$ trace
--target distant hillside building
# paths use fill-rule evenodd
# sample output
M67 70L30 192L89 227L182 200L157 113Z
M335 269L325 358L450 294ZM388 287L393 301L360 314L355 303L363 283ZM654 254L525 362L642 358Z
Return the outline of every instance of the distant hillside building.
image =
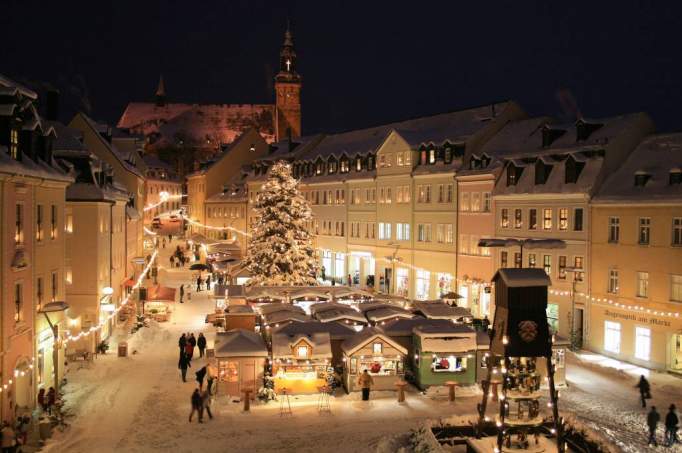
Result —
M296 59L291 32L287 28L280 56L280 68L275 78L276 104L201 104L167 103L164 79L160 79L154 102L130 102L118 122L118 127L139 134L145 134L151 149L159 149L165 147L174 147L199 151L195 158L211 155L221 149L221 145L229 144L248 129L256 129L266 142L270 143L290 136L295 138L301 135L301 114L300 103L301 77L296 71Z

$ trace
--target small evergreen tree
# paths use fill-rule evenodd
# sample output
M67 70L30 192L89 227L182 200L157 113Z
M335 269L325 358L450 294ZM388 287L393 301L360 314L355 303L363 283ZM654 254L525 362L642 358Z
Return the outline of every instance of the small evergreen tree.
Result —
M298 189L298 181L292 176L290 165L281 160L273 165L269 172L268 179L256 200L255 207L257 218L248 247L245 264L251 274L250 285L274 286L303 285L316 285L317 264L311 234L308 230L309 223L312 219L312 210Z

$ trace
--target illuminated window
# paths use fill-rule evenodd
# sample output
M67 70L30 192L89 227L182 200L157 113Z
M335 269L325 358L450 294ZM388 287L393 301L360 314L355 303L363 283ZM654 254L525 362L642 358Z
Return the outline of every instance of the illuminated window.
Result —
M502 268L506 268L508 264L508 252L506 251L501 251L500 254L500 267Z
M20 282L15 282L14 303L15 307L14 314L14 318L15 322L19 322L23 319L23 315L22 311L23 305L23 284Z
M529 254L528 257L528 267L531 268L535 268L537 263L536 262L536 254Z
M373 354L377 355L381 355L383 352L383 344L379 342L375 343L373 343Z
M470 209L470 193L468 192L462 192L461 196L460 211L469 211Z
M550 276L551 274L551 255L543 255L543 267L547 275Z
M19 160L19 132L15 129L10 129L10 157L15 160Z
M306 358L308 355L308 347L306 346L298 346L297 349L297 357L300 358Z
M481 210L481 193L479 192L473 192L471 196L471 211L477 212ZM451 184L447 187L450 189L450 194L452 190L452 188Z
M648 245L650 242L650 233L651 219L647 217L639 217L639 226L638 241L640 245Z
M502 228L509 228L509 216L508 209L504 208L502 209L501 210L501 219L500 224Z
M650 360L651 344L651 330L647 328L636 327L635 332L635 357L638 359L647 361Z
M42 242L44 234L43 233L43 205L36 205L36 242Z
M678 302L682 302L682 275L671 275L671 285L670 300Z
M551 230L552 228L552 209L550 208L545 208L547 209L543 209L543 229L546 230Z
M612 243L616 243L619 241L620 225L619 217L609 217L609 237L608 241Z
M522 226L522 210L520 209L515 209L514 216L514 228L519 230Z
M566 256L559 256L558 259L558 279L565 280L566 278Z
M607 288L607 292L613 294L617 294L619 289L619 271L613 268L609 270L609 275Z
M431 149L430 151L429 149L429 162L430 164L434 164L436 161L436 153L435 149Z
M23 204L16 204L15 217L15 245L19 246L23 245L24 241L23 226Z
M609 321L605 321L604 336L604 348L606 351L618 354L620 353L621 337L621 324L616 322Z
M649 277L649 272L637 272L637 297L648 297Z
M560 208L559 211L559 230L562 231L566 231L568 228L568 209L566 208Z

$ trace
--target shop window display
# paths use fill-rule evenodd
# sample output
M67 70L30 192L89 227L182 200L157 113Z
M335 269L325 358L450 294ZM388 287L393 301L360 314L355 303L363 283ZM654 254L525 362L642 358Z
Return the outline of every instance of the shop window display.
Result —
M457 357L453 356L443 357L434 356L432 360L432 371L437 372L462 372L466 370L467 363L467 359L464 357Z

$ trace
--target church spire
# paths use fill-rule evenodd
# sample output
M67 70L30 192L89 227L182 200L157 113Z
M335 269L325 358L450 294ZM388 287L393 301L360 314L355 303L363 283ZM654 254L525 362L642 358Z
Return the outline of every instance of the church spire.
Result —
M291 137L296 138L301 136L301 95L302 79L296 70L297 56L294 47L293 39L288 19L287 26L284 35L284 40L280 52L280 67L275 79L276 101L276 139L281 140L287 137Z
M283 77L289 79L295 79L299 77L296 71L296 52L295 52L292 34L290 28L289 20L287 18L287 27L284 36L284 41L280 53L280 65L278 78Z
M166 97L165 86L163 76L161 73L157 89L155 95L156 105L159 106L164 106L166 103Z

